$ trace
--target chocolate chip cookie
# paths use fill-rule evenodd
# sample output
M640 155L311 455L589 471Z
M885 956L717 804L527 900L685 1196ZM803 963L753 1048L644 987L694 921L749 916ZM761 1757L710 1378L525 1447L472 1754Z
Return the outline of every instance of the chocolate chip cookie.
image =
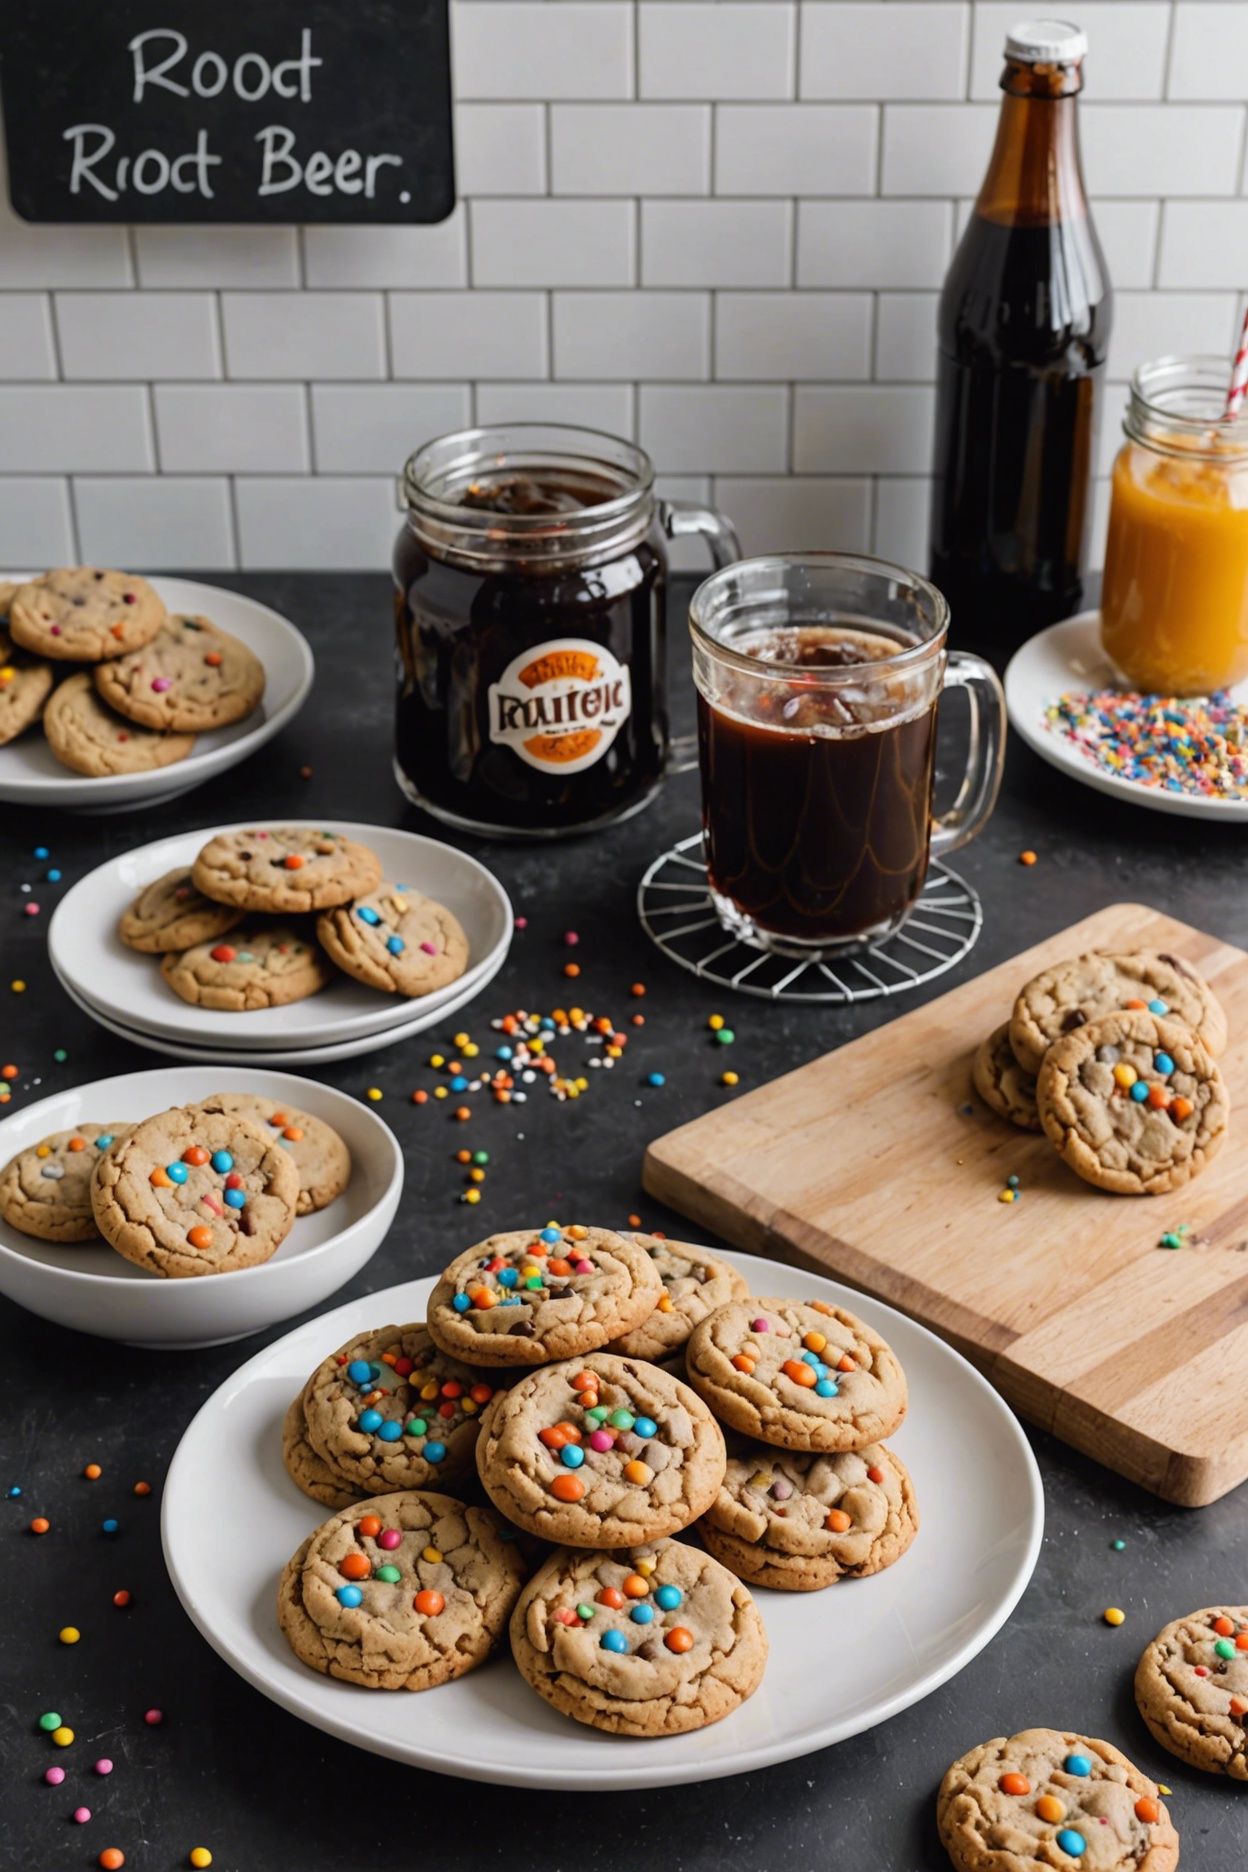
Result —
M200 1110L240 1114L268 1132L290 1154L299 1177L297 1213L301 1215L315 1212L330 1205L349 1185L352 1165L349 1150L340 1135L325 1121L292 1106L259 1094L218 1092L200 1102Z
M159 954L181 952L205 941L215 942L242 921L246 913L242 909L220 904L204 896L192 883L189 867L176 867L145 887L122 915L118 924L118 937L127 946L139 952Z
M441 1276L429 1300L427 1316L430 1333L440 1347L473 1363L488 1366L538 1365L584 1355L637 1326L652 1313L663 1293L662 1280L653 1262L633 1239L610 1230L550 1224L534 1231L515 1231L493 1236L457 1257Z
M185 1277L232 1271L269 1260L293 1224L299 1179L291 1156L257 1126L238 1116L209 1114L192 1106L173 1109L142 1122L99 1155L91 1184L91 1201L98 1231L123 1257L163 1277Z
M1011 1045L1009 1023L1003 1023L982 1041L974 1056L972 1067L972 1080L977 1094L996 1114L1023 1130L1039 1132L1042 1128L1035 1097L1035 1075L1020 1065Z
M40 719L54 682L54 672L51 663L30 657L15 648L7 630L0 625L0 745L7 744Z
M1037 1081L1037 1102L1045 1132L1071 1169L1098 1188L1125 1195L1158 1194L1181 1187L1204 1168L1224 1142L1229 1118L1229 1098L1215 1062L1186 1025L1146 1012L1107 1014L1076 1029L1049 1049Z
M1019 993L1010 1021L1010 1044L1019 1062L1027 1071L1038 1073L1048 1046L1095 1018L1115 1011L1144 1011L1183 1023L1197 1036L1210 1054L1223 1052L1228 1038L1224 1012L1207 984L1189 964L1170 954L1145 950L1128 953L1094 952L1056 964L1033 978Z
M762 1619L748 1589L713 1557L678 1541L665 1540L616 1553L560 1549L540 1568L523 1591L511 1619L511 1646L516 1663L528 1683L559 1712L607 1733L643 1737L689 1733L728 1716L759 1688L769 1651Z
M870 1445L857 1452L822 1453L781 1451L762 1444L734 1442L729 1453L725 1480L697 1531L710 1552L747 1583L791 1592L821 1589L842 1579L864 1577L887 1568L904 1554L918 1530L918 1515L911 1478L904 1464L884 1444Z
M99 1238L90 1196L92 1175L100 1152L127 1133L129 1126L84 1124L52 1134L17 1153L0 1172L0 1218L23 1233L44 1240L67 1243Z
M215 901L239 905L249 910L277 913L299 913L331 907L368 894L381 880L380 864L371 851L340 833L298 825L218 833L202 849L191 868L194 884Z
M348 1483L308 1442L302 1395L300 1390L287 1409L282 1423L282 1454L287 1473L302 1492L326 1507L337 1510L347 1507L359 1499L363 1492Z
M683 1349L694 1327L719 1306L748 1295L748 1282L728 1263L691 1244L636 1233L631 1238L645 1250L660 1275L664 1290L654 1311L641 1325L612 1341L606 1349L622 1355L661 1363Z
M277 1609L279 1626L299 1659L321 1673L369 1688L422 1691L451 1680L482 1664L501 1636L520 1590L524 1567L516 1545L503 1539L494 1514L439 1494L404 1491L358 1503L330 1519L302 1544L281 1575Z
M335 964L352 978L381 991L415 998L429 993L459 978L469 965L469 942L460 924L448 909L409 887L383 883L365 897L320 914L316 927L318 940Z
M90 675L79 672L62 682L52 693L43 710L43 728L52 752L62 765L93 777L155 770L183 760L194 750L194 735L159 732L143 728L112 711L97 694Z
M223 728L249 715L262 698L266 679L263 664L246 645L202 616L170 615L148 645L99 665L93 674L99 693L117 712L148 727L199 732Z
M146 580L132 574L88 567L72 567L53 570L19 588L12 598L8 624L14 641L25 649L54 661L95 662L123 655L152 641L167 618L166 606Z
M492 1501L508 1519L549 1541L574 1547L615 1548L660 1538L690 1524L714 1502L725 1472L723 1433L704 1404L686 1385L651 1364L603 1352L529 1373L487 1409L476 1453L479 1476Z
M304 927L293 921L266 925L245 924L231 931L228 938L201 942L184 951L164 955L161 965L162 976L172 991L191 1004L221 1011L242 1012L288 1005L322 991L333 978L333 970Z
M722 1421L742 1433L779 1448L820 1451L858 1450L891 1434L906 1416L907 1388L902 1368L888 1344L854 1315L820 1300L752 1299L724 1305L695 1328L686 1348L687 1380Z
M943 1778L937 1800L937 1830L957 1872L1040 1872L1040 1868L1081 1867L1087 1872L1172 1872L1179 1859L1179 1839L1155 1784L1107 1741L1039 1727L983 1743L954 1762Z
M1191 1766L1242 1781L1248 1780L1248 1605L1206 1607L1164 1626L1142 1655L1135 1675L1135 1700L1151 1733L1160 1744Z
M327 1464L353 1487L356 1495L430 1486L451 1487L475 1475L474 1455L483 1411L497 1393L497 1374L487 1376L436 1348L422 1323L382 1328L355 1336L317 1367L302 1393L307 1440Z

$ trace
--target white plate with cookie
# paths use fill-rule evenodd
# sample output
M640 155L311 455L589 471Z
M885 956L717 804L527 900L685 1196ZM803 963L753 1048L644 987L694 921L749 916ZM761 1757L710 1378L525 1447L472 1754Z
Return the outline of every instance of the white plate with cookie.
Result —
M285 821L312 833L325 828L372 849L389 881L405 884L453 912L468 940L467 968L455 980L416 999L371 988L330 967L330 983L319 991L282 1005L237 1012L193 1005L174 992L161 973L161 956L129 948L117 932L120 919L144 887L171 871L190 866L214 833L251 830L246 824L173 835L109 860L75 884L58 905L48 928L49 955L57 975L89 1013L108 1019L155 1044L169 1042L202 1058L204 1048L289 1059L310 1049L350 1045L358 1051L427 1025L477 992L500 966L510 944L514 922L508 897L496 878L478 861L435 839L390 828L331 821Z
M885 1571L815 1592L753 1591L771 1646L765 1675L758 1691L724 1720L690 1734L651 1739L617 1738L560 1716L527 1686L506 1651L452 1682L422 1693L365 1689L320 1675L298 1661L278 1628L276 1594L284 1564L327 1513L298 1491L283 1467L282 1424L288 1405L320 1358L359 1331L422 1318L435 1281L428 1277L348 1302L286 1335L240 1367L203 1406L184 1434L167 1477L161 1514L165 1560L182 1605L207 1641L253 1688L315 1727L359 1747L447 1776L560 1791L620 1790L703 1782L801 1756L875 1726L929 1694L969 1663L1006 1621L1030 1579L1043 1533L1043 1495L1037 1466L1021 1427L998 1395L958 1353L895 1310L824 1278L736 1252L726 1256L759 1292L815 1297L847 1307L885 1336L908 1373L909 1417L890 1442L910 1470L918 1503L919 1531L909 1552Z
M232 1066L179 1067L124 1074L86 1084L29 1104L0 1122L0 1167L54 1134L82 1125L121 1126L223 1092L249 1093L281 1101L324 1121L342 1138L350 1158L350 1178L339 1194L316 1212L299 1215L271 1258L256 1266L193 1278L161 1278L126 1259L100 1238L57 1242L30 1235L0 1217L0 1294L63 1327L144 1347L187 1348L221 1343L257 1332L319 1304L361 1269L382 1242L394 1216L403 1186L403 1157L392 1131L371 1109L343 1092L294 1075Z
M290 621L272 609L237 592L192 580L157 577L148 580L172 617L204 617L245 645L264 666L265 692L251 712L231 725L198 733L184 753L179 736L175 759L139 771L90 774L71 770L57 758L39 724L32 725L0 747L0 802L87 812L112 812L135 809L178 796L242 761L277 734L299 712L313 683L314 659L306 639ZM92 675L98 665L62 661L52 666L56 684L46 706L52 706L66 684L76 680L75 696L84 672ZM38 575L18 572L2 575L17 585ZM134 735L144 738L151 732L136 721Z

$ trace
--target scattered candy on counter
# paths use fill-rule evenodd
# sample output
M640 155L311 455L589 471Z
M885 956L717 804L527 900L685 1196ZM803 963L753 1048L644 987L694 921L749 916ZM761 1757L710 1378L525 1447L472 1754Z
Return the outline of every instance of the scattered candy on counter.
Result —
M1114 1606L1106 1607L1102 1615L1103 1620L1107 1625L1115 1627L1124 1624L1126 1613L1121 1609Z
M1184 1222L1174 1229L1163 1232L1157 1243L1157 1247L1168 1250L1177 1250L1187 1245L1192 1234L1194 1225Z
M1020 865L1030 868L1037 863L1037 855L1035 851L1030 849L1025 849L1018 854L1018 861Z
M1110 1545L1112 1551L1119 1552L1124 1551L1127 1544L1125 1540L1120 1537L1111 1540Z
M998 1195L998 1202L1006 1204L1012 1204L1021 1200L1022 1191L1019 1177L1013 1174L1007 1177L1006 1183Z
M1045 709L1045 722L1051 732L1069 743L1100 771L1154 789L1200 797L1243 800L1248 797L1248 710L1235 704L1226 690L1205 698L1181 698L1108 690L1066 692Z

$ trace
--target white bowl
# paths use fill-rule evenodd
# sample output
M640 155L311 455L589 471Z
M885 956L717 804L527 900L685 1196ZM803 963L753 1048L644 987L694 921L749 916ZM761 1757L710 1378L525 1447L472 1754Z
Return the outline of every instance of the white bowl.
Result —
M348 1189L325 1209L298 1220L271 1260L251 1268L193 1278L165 1279L143 1271L103 1243L61 1244L39 1241L0 1222L0 1293L57 1325L142 1347L171 1349L214 1345L245 1337L319 1304L361 1269L380 1245L396 1212L403 1185L403 1157L390 1128L366 1107L344 1093L291 1074L214 1066L169 1068L102 1079L41 1100L0 1122L0 1165L51 1132L83 1122L132 1122L221 1091L253 1092L293 1104L331 1124L345 1140L354 1164Z
M157 577L149 580L171 612L202 614L245 642L266 667L266 691L261 705L245 720L199 736L188 759L148 772L92 777L71 771L57 761L41 732L34 728L0 748L0 802L55 807L86 813L130 810L174 798L240 762L278 733L303 705L314 678L314 660L306 640L291 622L270 608L232 591L193 581ZM18 572L3 575L17 583L37 575Z
M98 866L67 891L48 924L49 955L57 975L87 1009L139 1033L193 1047L214 1047L290 1058L293 1051L360 1040L360 1049L388 1042L391 1030L413 1031L416 1020L426 1026L482 987L506 955L514 928L510 902L498 880L476 860L435 839L387 827L327 820L282 820L283 824L332 829L369 846L378 855L385 877L423 891L455 913L468 938L470 967L457 981L416 1000L372 990L336 971L329 987L288 1006L233 1013L183 1003L162 979L158 958L127 949L115 932L120 915L144 886L176 866L189 865L215 832L247 829L254 821L181 833L144 845Z

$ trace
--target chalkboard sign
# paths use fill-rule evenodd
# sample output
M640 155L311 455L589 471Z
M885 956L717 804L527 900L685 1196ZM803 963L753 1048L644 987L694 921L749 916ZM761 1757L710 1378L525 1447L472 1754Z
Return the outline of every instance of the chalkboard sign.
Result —
M435 222L455 206L447 0L4 0L0 16L0 81L13 208L31 222Z

